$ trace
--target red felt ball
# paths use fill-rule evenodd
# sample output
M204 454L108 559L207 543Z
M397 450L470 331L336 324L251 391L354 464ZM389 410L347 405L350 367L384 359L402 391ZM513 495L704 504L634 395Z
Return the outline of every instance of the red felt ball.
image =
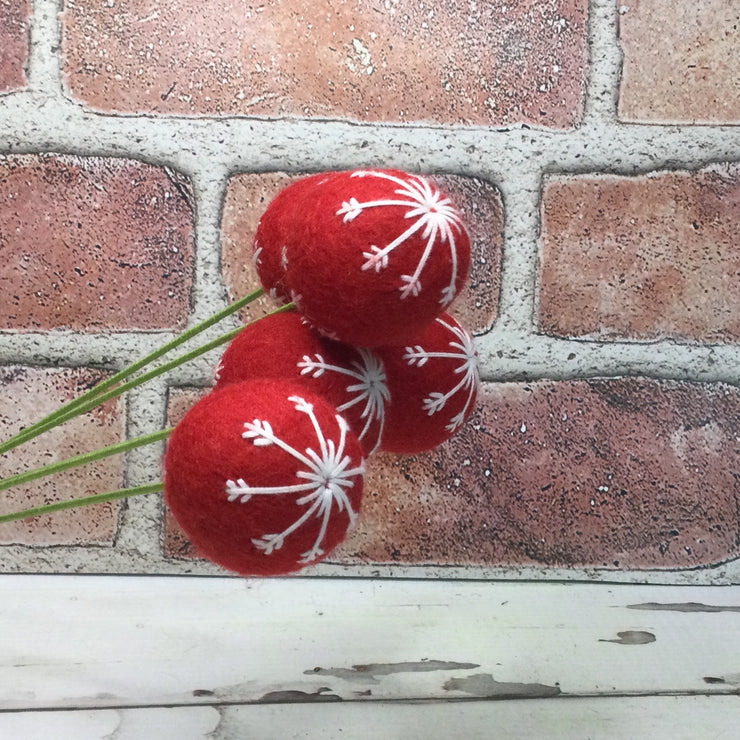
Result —
M283 575L324 559L343 538L359 512L362 493L364 465L360 446L347 424L328 402L295 383L273 380L253 380L216 390L197 403L176 427L168 441L164 464L164 498L181 527L202 555L224 567L244 575Z
M384 420L385 406L389 397L383 363L371 349L356 348L322 337L306 325L301 315L294 311L270 315L246 326L228 346L216 370L216 388L253 378L277 378L294 381L325 398L343 415L358 438L365 454L371 454L379 445Z
M310 323L326 335L357 346L397 345L405 343L447 308L464 285L470 262L469 239L460 214L447 197L425 178L393 170L359 170L337 173L306 188L297 202L291 232L287 236L285 281L292 299Z
M292 224L296 209L296 204L304 192L329 177L331 173L321 173L296 180L281 190L267 206L258 223L253 244L253 261L259 278L265 291L280 305L290 301L288 289L283 281L286 261L286 236L292 232Z
M378 348L377 352L385 364L391 398L386 410L386 417L380 450L404 454L414 454L432 449L451 437L463 424L473 410L479 384L479 372L478 357L471 336L458 322L445 313L422 331L407 346Z

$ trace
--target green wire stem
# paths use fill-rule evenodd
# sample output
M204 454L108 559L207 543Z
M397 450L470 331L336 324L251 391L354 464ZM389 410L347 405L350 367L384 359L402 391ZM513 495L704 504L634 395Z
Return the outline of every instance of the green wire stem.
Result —
M228 342L243 330L243 326L232 330L203 345L106 392L93 393L89 391L13 437L0 447L0 453L5 452L95 407ZM115 454L164 439L172 433L172 427L118 443L0 480L0 491ZM162 492L164 483L159 482L41 506L0 515L0 523L8 522L62 510L134 496ZM129 375L184 341L181 336L117 374L120 378ZM289 303L267 314L271 315L288 311L294 308L294 303ZM208 327L225 315L223 311L209 319ZM114 376L105 382L108 388L112 383ZM101 384L90 390L100 390ZM202 322L200 331L207 327Z
M47 431L120 395L213 349L226 343L235 337L244 327L238 327L198 348L177 357L172 360L106 392L95 395L82 403L78 404L64 414L57 416L42 423L35 424L34 429L24 430L22 434L16 435L16 440L11 449L38 436Z
M0 491L32 481L42 477L48 476L110 456L165 439L172 433L173 428L166 429L100 448L92 452L85 453L2 479L0 479Z
M262 296L265 292L260 288L234 302L205 320L186 330L157 349L131 364L112 376L102 381L88 391L63 405L50 414L19 432L0 445L0 455L16 447L76 415L71 413L76 408L84 405L92 399L102 395L105 391L165 354Z
M43 420L15 435L13 444L8 448L11 449L38 436L43 433L114 398L199 356L228 342L241 332L244 326L232 330L201 346L141 375L106 392L93 395L89 400L79 403L62 414L57 413L54 418ZM273 311L269 315L286 311L292 309L294 304L288 304ZM0 447L0 454L8 450Z
M135 487L113 491L45 505L14 512L9 514L0 515L0 523L4 523L32 517L61 510L110 501L133 496L160 493L163 489L163 482L156 482Z

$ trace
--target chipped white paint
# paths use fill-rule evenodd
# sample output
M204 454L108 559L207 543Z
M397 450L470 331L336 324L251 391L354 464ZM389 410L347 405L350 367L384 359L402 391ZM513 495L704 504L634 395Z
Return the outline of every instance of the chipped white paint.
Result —
M91 708L267 702L493 699L542 699L561 705L563 697L663 694L730 694L740 687L740 626L740 588L623 586L593 584L495 583L440 581L377 581L292 578L279 579L40 576L1 576L0 587L0 710Z

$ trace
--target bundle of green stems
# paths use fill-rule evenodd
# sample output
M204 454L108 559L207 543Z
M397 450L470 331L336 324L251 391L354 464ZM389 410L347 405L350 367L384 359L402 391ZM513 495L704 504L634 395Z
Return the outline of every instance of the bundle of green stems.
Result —
M182 345L263 295L263 289L258 289L190 328L152 352L100 382L92 388L31 425L24 428L0 445L1 455L78 416L220 346L232 340L244 327L233 329L204 344L144 372L139 372L166 354ZM173 432L172 427L78 455L28 471L0 479L0 491L17 486L113 455L166 439ZM163 490L163 483L159 481L147 484L44 505L0 515L0 524L71 508L139 495L159 493ZM291 309L294 304L288 304L272 312L277 313Z

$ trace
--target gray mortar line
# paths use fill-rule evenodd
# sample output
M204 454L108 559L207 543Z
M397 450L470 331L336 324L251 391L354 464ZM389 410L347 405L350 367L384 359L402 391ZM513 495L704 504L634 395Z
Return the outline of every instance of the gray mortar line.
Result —
M161 516L162 506L161 493L127 499L122 508L115 544L116 549L127 552L127 556L146 559L160 556L163 520ZM165 381L159 378L144 386L136 389L129 394L127 422L129 438L163 429L166 413L167 390ZM129 451L125 457L126 486L135 486L162 480L161 458L164 452L164 441Z
M483 378L490 381L577 380L582 378L640 376L669 380L693 380L703 382L722 382L740 386L740 348L736 345L704 344L682 345L666 340L651 342L601 342L557 339L542 335L495 329L479 345L483 368Z
M30 35L29 57L27 67L27 83L29 89L43 96L54 98L60 95L62 87L61 62L61 24L57 17L63 5L62 0L31 0Z
M664 169L695 170L715 163L740 160L740 126L656 126L625 124L587 123L566 133L518 127L503 131L466 127L398 127L385 124L251 119L119 117L87 112L69 101L51 100L26 91L0 97L0 137L3 152L23 154L49 152L89 156L127 157L187 172L221 168L229 173L279 171L303 172L364 166L395 166L426 172L451 172L495 181L513 177L520 168L531 166L546 172L599 172L618 175L632 175Z
M193 323L204 320L227 305L226 290L222 283L220 254L221 250L221 217L228 177L226 170L221 167L208 166L190 173L194 191L196 204L195 223L196 244L194 266L194 282L192 294L193 308L190 321ZM214 335L220 334L237 325L236 317L220 323Z
M529 335L533 326L536 273L536 258L541 174L535 170L524 173L520 172L516 180L502 179L497 185L502 195L504 220L504 231L498 315L493 331L498 335L502 330L517 331ZM485 335L477 340L479 344L485 346L491 340Z
M47 335L18 333L0 334L0 364L7 365L20 364L47 367L67 366L74 367L93 367L118 371L176 336L173 332L142 333L128 332L92 334L78 334L66 332L51 332ZM223 350L218 348L170 372L167 377L201 382L207 370ZM224 321L195 338L189 343L165 356L162 361L167 361L229 330L232 325Z
M589 76L587 85L583 126L614 125L617 121L617 108L622 56L618 40L618 10L616 0L589 0L588 17Z
M740 386L740 346L733 344L678 343L667 339L640 342L564 339L535 333L521 322L513 321L510 325L500 319L491 331L476 339L484 368L483 377L489 380L532 380L538 378L572 380L581 377L605 377L639 373L651 377L700 380L704 382L725 382ZM172 333L135 335L131 333L88 335L65 333L52 336L13 334L0 336L0 365L95 367L117 370L164 343ZM222 350L218 348L166 374L168 384L204 386L210 384L214 366ZM510 300L526 302L529 298L522 287L523 296L516 294L517 286L509 282L510 290L516 295ZM228 327L219 325L205 334L210 338L226 331ZM516 310L511 313L518 319Z
M119 370L176 336L175 332L168 331L156 332L130 332L77 333L69 331L52 330L48 333L0 332L0 361L6 364L17 361L33 365L54 366L65 362L73 366L81 366L86 364L107 369Z

